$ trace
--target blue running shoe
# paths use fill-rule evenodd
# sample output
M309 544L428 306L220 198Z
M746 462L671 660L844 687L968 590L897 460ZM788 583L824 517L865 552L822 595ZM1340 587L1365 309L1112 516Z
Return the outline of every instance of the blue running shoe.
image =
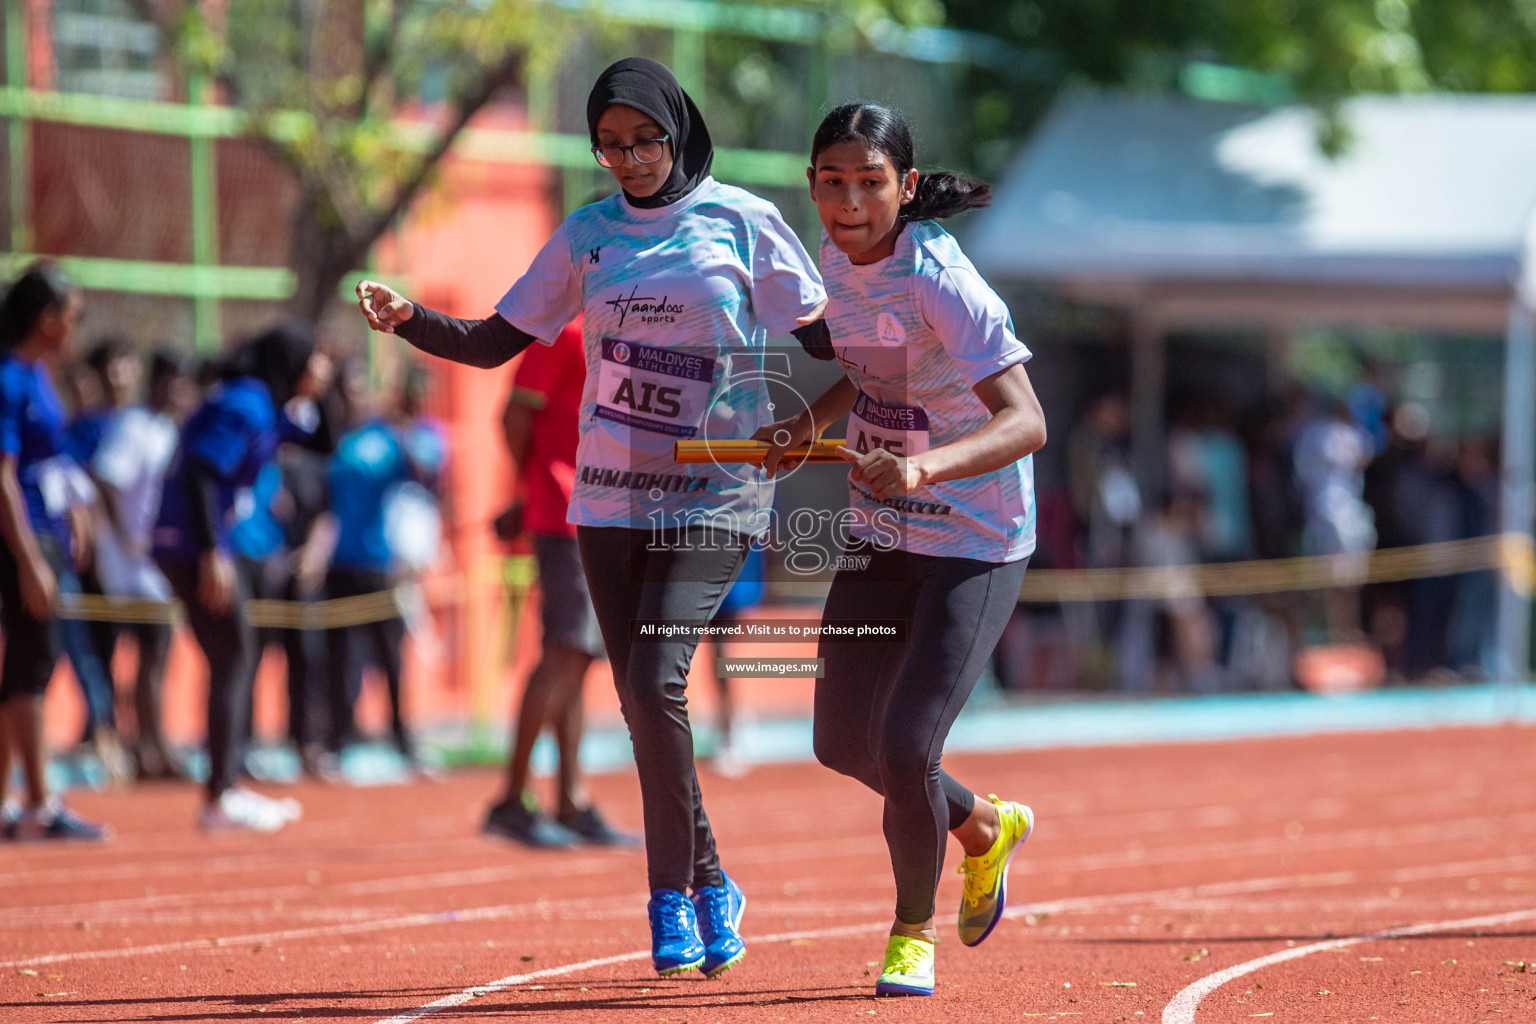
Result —
M664 976L683 972L699 966L705 961L706 948L699 938L694 905L683 893L672 889L656 889L647 905L652 935L652 954L653 966L657 973Z
M741 962L745 955L745 945L739 931L745 904L745 897L741 887L722 871L723 885L695 889L691 896L699 925L699 934L705 946L704 960L701 968L706 977L713 978Z

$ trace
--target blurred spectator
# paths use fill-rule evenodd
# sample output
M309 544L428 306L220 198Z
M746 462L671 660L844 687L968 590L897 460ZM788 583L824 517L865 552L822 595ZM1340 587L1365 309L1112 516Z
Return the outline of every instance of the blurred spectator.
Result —
M327 598L334 599L386 593L393 589L398 562L386 534L386 497L393 486L413 479L418 475L397 430L375 410L369 390L368 367L359 359L344 363L338 376L338 395L344 427L330 466L330 528L335 530L335 545L325 583ZM327 637L330 681L330 750L338 753L356 737L353 709L361 689L365 664L375 663L384 675L391 708L391 735L400 754L415 768L419 765L403 711L401 650L405 628L397 609L379 620L329 629Z
M183 607L186 620L208 663L208 751L210 770L199 825L206 830L277 831L301 814L296 800L275 800L237 786L240 747L246 735L257 641L245 609L248 593L231 556L230 516L241 489L252 487L283 441L329 448L331 435L321 402L332 372L328 356L316 350L311 328L288 322L241 345L224 365L222 378L187 421L166 479L154 535L154 557Z
M177 445L180 421L189 412L194 396L186 366L178 355L159 351L151 358L147 402L125 408L107 426L89 466L102 497L96 536L96 577L107 596L163 602L171 600L171 589L149 555L165 475ZM134 692L136 734L133 749L140 779L185 778L187 770L172 754L163 736L160 694L172 633L168 623L115 624L103 622L91 624L100 656L109 670L119 637L132 636L136 642L138 663Z
M1070 434L1068 454L1071 492L1076 511L1086 530L1087 561L1091 567L1127 565L1132 528L1142 513L1142 497L1131 466L1129 438L1131 417L1127 401L1118 394L1103 394L1091 402L1080 425Z
M1370 455L1378 456L1385 451L1389 441L1389 432L1386 420L1387 398L1380 384L1381 368L1375 361L1367 363L1361 380L1350 390L1347 400L1347 404L1354 423L1370 440Z
M1251 422L1248 432L1249 490L1254 552L1258 558L1271 559L1293 556L1298 553L1300 536L1305 520L1298 487L1292 447L1304 407L1304 395L1297 389L1288 394L1273 397Z
M82 472L91 465L105 431L138 396L141 377L137 354L125 339L111 337L96 343L69 376L80 403L66 430L65 449ZM115 635L106 624L71 618L61 619L61 641L86 697L87 713L83 742L90 747L114 782L126 782L133 777L135 766L122 745L117 729L116 704L110 657ZM69 514L75 529L74 555L60 578L61 593L100 595L104 593L94 565L95 537L101 512L94 482L73 490Z
M399 393L396 419L407 454L417 471L418 481L435 495L440 501L446 498L447 468L450 448L448 430L443 422L425 411L425 403L432 386L432 377L424 368L410 363L405 370Z
M1218 562L1250 557L1253 541L1248 495L1248 459L1246 449L1236 433L1234 416L1227 402L1217 395L1206 394L1191 402L1185 411L1184 422L1169 433L1170 488L1199 494L1205 510L1202 546L1204 557Z
M1301 544L1305 554L1367 556L1376 545L1376 535L1371 508L1363 500L1365 468L1371 457L1371 439L1356 426L1344 404L1321 399L1310 416L1302 423L1295 442L1294 465L1305 517ZM1352 640L1361 633L1358 587L1350 584L1347 577L1324 593L1329 632L1334 641Z
M64 412L45 365L65 352L80 315L82 295L52 263L34 263L13 283L0 303L0 542L0 617L5 637L3 661L0 665L0 801L3 805L3 833L6 838L107 840L112 830L74 816L48 788L44 731L44 696L60 652L55 605L69 537L67 484L60 477L73 463L64 449ZM11 803L9 793L13 756L20 761L26 788L24 803Z
M1456 577L1452 613L1448 627L1447 664L1465 677L1487 678L1495 671L1498 574L1490 569L1462 574ZM1494 443L1488 438L1463 439L1458 449L1455 481L1460 511L1460 537L1467 538L1487 536L1496 532L1499 491L1498 461Z
M1414 544L1422 534L1416 511L1420 503L1428 501L1433 487L1424 455L1429 424L1426 410L1412 402L1396 408L1388 418L1388 446L1365 470L1363 495L1373 511L1380 548L1394 548ZM1394 677L1407 678L1408 595L1414 586L1411 580L1372 584L1363 590L1365 623L1375 644L1381 649L1389 671Z
M1071 432L1068 442L1069 490L1082 533L1085 560L1090 569L1130 565L1133 530L1143 511L1142 496L1131 465L1129 405L1123 396L1112 393L1100 395L1090 402L1079 425ZM1145 662L1134 650L1138 625L1123 602L1107 601L1086 605L1071 616L1076 634L1094 655L1111 649L1120 655L1122 685L1126 685L1126 666Z
M252 599L311 602L319 595L332 542L329 520L322 518L328 502L326 460L312 451L290 449L281 452L258 473L255 483L236 498L236 521L229 537L243 585ZM284 652L287 678L288 736L307 774L326 779L338 777L338 766L326 758L321 718L326 684L324 640L322 631L295 626L258 628L256 652L249 666L253 684L266 648L277 647ZM250 772L260 772L250 755L253 718L248 714L243 761Z
M1164 615L1180 687L1203 693L1214 693L1222 687L1217 660L1215 619L1190 569L1184 568L1202 562L1200 538L1205 529L1206 509L1200 492L1182 487L1171 491L1157 512L1148 517L1136 534L1136 565L1166 569L1158 575L1163 595L1155 601L1130 601L1128 615L1136 624L1134 650L1126 652L1125 688L1133 692L1146 692L1152 687L1146 676L1153 664L1152 651L1156 634L1150 613L1155 609Z
M285 556L278 574L280 585L273 594L279 599L310 604L324 596L324 583L335 540L335 524L325 515L330 504L328 459L313 450L291 446L278 454L281 485L273 510L282 529ZM327 759L325 746L327 734L328 652L325 631L317 628L286 629L282 639L288 674L288 739L299 753L305 773L318 778L335 778L340 767Z

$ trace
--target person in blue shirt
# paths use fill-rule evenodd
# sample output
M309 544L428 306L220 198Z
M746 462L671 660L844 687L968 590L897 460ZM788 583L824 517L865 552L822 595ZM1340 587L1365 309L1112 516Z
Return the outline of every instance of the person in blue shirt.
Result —
M254 599L310 602L318 599L331 542L324 514L328 506L327 457L303 448L291 445L261 470L254 485L237 500L238 519L231 531L231 542L247 596ZM287 667L288 735L306 773L325 780L336 778L340 767L323 759L321 715L326 683L323 631L314 629L267 626L257 630L257 651L249 665L254 674L267 647L282 647ZM245 742L249 746L252 718L248 715Z
M312 331L305 325L284 324L243 344L224 365L221 378L183 427L181 441L166 478L153 541L153 555L186 612L187 621L209 664L207 741L210 767L205 805L198 820L205 830L277 831L300 814L296 801L275 801L235 785L240 741L245 733L257 649L255 633L244 615L245 588L235 568L230 537L231 517L239 490L251 486L285 440L326 448L330 438L320 399L331 375L328 357L316 350Z
M52 263L36 262L15 281L0 303L0 541L0 622L5 638L3 659L0 663L0 798L8 790L13 755L21 758L26 784L26 806L5 805L3 828L6 839L110 839L111 829L80 819L47 791L43 725L45 692L61 650L55 609L70 536L66 518L70 486L66 478L73 464L64 453L64 412L45 364L64 351L80 315L81 295Z
M391 590L398 567L385 530L386 499L391 489L420 475L397 428L373 410L369 394L368 369L362 361L353 361L339 375L339 399L347 425L331 461L330 476L331 514L336 540L325 588L328 599L346 598ZM361 688L363 665L371 659L384 674L391 704L393 740L401 754L415 767L415 752L404 721L401 698L403 619L397 614L383 620L331 629L328 634L331 707L330 749L337 754L354 736L353 708Z

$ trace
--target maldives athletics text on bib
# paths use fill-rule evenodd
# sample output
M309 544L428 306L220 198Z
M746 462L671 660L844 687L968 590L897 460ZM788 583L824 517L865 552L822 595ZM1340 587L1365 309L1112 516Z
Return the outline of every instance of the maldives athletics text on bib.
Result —
M863 455L877 448L882 448L899 457L909 457L929 450L929 423L927 415L921 407L893 404L882 404L861 391L849 416L847 434L849 446Z
M607 338L601 341L601 360L594 415L626 426L682 438L695 436L707 411L716 360L699 354Z

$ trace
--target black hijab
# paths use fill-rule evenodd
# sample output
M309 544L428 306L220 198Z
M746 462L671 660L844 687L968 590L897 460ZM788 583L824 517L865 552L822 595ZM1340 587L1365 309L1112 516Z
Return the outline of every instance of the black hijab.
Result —
M612 64L599 75L587 101L587 117L592 145L598 145L597 122L609 105L618 104L629 106L651 117L670 137L674 164L670 176L654 196L640 198L624 193L629 204L639 208L652 209L667 206L690 194L709 174L713 156L712 141L699 110L666 66L656 61L644 58L626 58Z
M307 325L297 322L288 322L277 325L260 335L244 343L233 353L225 364L222 376L226 379L250 377L260 380L266 385L276 406L280 409L293 398L296 387L303 376L315 348L314 333Z

